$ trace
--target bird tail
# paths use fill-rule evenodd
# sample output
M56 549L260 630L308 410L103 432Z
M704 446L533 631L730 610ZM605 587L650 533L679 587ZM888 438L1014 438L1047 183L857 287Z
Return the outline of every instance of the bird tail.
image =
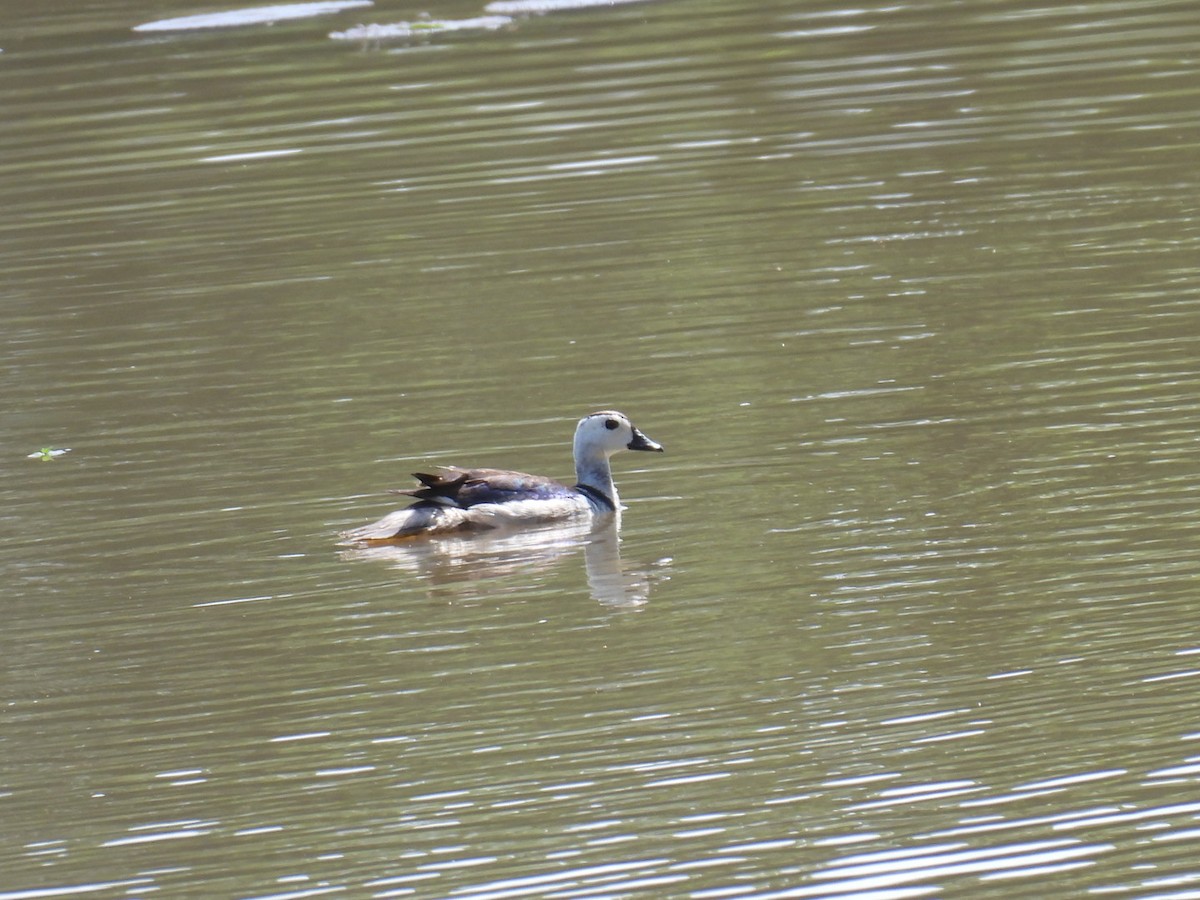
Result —
M341 545L369 545L397 541L419 536L450 533L465 530L472 527L463 510L432 503L422 503L388 514L374 523L341 532Z

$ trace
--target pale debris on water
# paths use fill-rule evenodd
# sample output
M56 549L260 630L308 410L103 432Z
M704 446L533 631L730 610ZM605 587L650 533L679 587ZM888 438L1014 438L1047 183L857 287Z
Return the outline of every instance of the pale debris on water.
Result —
M401 39L447 31L474 30L497 30L510 24L513 20L507 16L494 15L465 19L432 19L409 22L404 21L395 23L360 25L341 32L332 32L329 37L336 40L374 41L392 39Z
M328 0L328 2L297 3L255 7L153 21L133 27L134 32L174 31L232 27L261 24L328 14L348 9L372 6L374 0Z

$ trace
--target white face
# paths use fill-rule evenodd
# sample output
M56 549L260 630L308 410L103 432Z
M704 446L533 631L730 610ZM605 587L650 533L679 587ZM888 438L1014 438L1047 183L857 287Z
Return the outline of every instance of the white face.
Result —
M579 421L576 435L578 441L585 441L589 446L601 448L606 456L625 449L662 451L662 447L652 441L635 428L624 414L614 411L602 411L590 415Z

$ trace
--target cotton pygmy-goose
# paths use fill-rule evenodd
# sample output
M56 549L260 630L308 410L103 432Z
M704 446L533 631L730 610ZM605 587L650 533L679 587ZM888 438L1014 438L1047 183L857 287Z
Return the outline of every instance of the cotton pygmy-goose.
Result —
M582 418L576 428L573 447L577 484L571 487L546 477L505 470L441 467L438 473L413 473L423 487L395 492L418 498L415 504L387 515L375 523L346 531L341 536L347 544L370 544L422 536L546 522L573 516L612 513L621 508L608 458L622 449L662 452L664 448L639 431L622 412L602 410Z

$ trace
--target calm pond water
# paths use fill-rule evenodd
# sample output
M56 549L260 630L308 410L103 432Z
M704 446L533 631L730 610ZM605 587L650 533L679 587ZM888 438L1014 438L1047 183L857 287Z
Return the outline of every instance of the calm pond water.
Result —
M355 25L482 17L484 3L375 7L219 30L132 31L140 23L232 8L162 0L0 5L3 430L0 434L4 680L0 752L0 897L553 897L1200 897L1200 685L1198 423L1200 416L1200 23L1192 3L796 3L666 0L517 18L497 30L433 31L395 42L330 40ZM614 460L626 509L620 530L557 529L379 553L345 552L335 534L390 510L413 469L453 461L570 476L570 431L584 412L619 407L668 451Z

